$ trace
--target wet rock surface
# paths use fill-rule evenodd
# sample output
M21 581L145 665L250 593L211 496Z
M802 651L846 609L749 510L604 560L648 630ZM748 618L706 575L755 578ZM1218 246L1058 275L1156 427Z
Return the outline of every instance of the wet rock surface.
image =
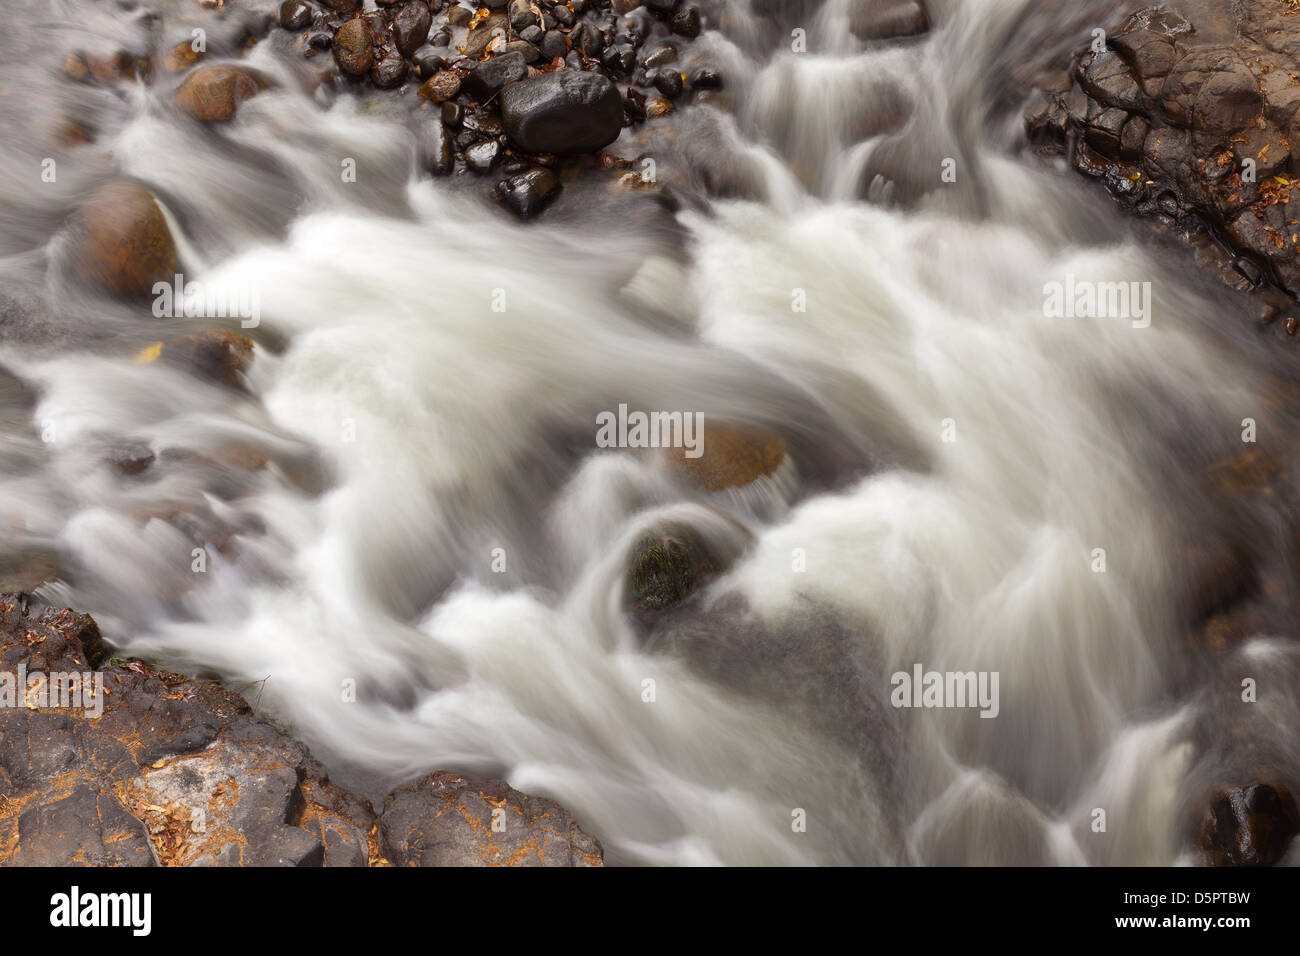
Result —
M412 867L447 866L569 866L584 867L603 866L603 850L596 839L583 831L574 818L555 802L522 794L501 780L471 777L453 773L434 773L402 787L389 796L379 820L381 848L393 865Z
M742 487L776 472L787 459L787 445L781 436L760 429L719 424L705 426L702 453L697 457L688 456L685 449L669 449L664 454L674 471L704 490L713 491Z
M863 40L878 40L914 36L926 32L929 27L928 17L924 4L917 0L856 0L850 6L849 20L851 33Z
M1077 170L1100 180L1126 206L1142 215L1186 229L1208 228L1227 251L1233 283L1246 290L1273 282L1294 299L1300 292L1300 200L1292 201L1300 166L1292 133L1300 101L1300 13L1285 3L1255 0L1230 5L1188 0L1138 9L1078 51L1064 85L1040 87L1025 113L1029 135L1043 149L1064 152Z
M197 69L188 75L175 92L173 98L177 106L201 122L223 122L233 118L240 104L268 87L269 83L260 73L246 68L227 66L205 66Z
M436 773L391 795L381 821L367 802L334 785L307 749L272 722L255 714L242 696L218 684L113 657L91 616L39 605L25 594L0 594L0 698L0 787L0 866L336 866L401 865L601 865L602 849L558 804L522 794L501 781L472 781L454 774ZM61 675L78 675L77 685L65 684Z
M1255 783L1226 789L1215 795L1202 827L1201 846L1207 864L1217 866L1270 866L1281 860L1300 828L1300 812L1290 791L1282 784Z
M622 126L623 104L614 85L600 74L562 71L537 77L515 84L504 90L501 99L502 118L507 135L527 152L564 154L591 152L609 144L618 136Z
M646 532L633 546L627 574L627 602L632 611L661 611L679 604L713 580L724 569L724 562L697 530L682 524L670 523Z
M147 189L131 183L109 183L96 190L82 209L78 223L76 269L82 280L107 292L122 296L141 296L150 292L156 282L171 279L178 259L175 244L160 207Z

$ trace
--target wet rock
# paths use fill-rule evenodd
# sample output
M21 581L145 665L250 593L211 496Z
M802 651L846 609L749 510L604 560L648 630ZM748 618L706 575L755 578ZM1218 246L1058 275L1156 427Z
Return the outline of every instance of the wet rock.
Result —
M688 38L698 37L701 31L701 18L699 8L693 5L681 9L672 16L670 23L670 27L673 33Z
M436 176L450 175L454 168L454 146L451 134L444 122L430 122L421 127L420 132L421 155L425 166Z
M605 39L599 30L589 23L585 23L575 28L570 35L570 43L572 50L579 51L589 59L598 60L604 51L605 47Z
M926 32L929 27L925 6L918 0L854 0L850 8L850 31L861 40L878 40L912 36Z
M64 75L80 82L94 82L105 85L111 85L127 79L148 78L152 72L150 61L142 55L118 48L110 52L99 51L70 53L64 60Z
M1085 70L1082 82L1085 91L1102 105L1123 110L1127 113L1147 110L1145 95L1132 75L1128 66L1118 54L1108 51L1093 58Z
M1104 157L1114 159L1119 156L1121 134L1128 116L1122 109L1098 109L1090 119L1087 134L1087 144Z
M198 68L185 79L173 94L173 100L180 108L202 122L219 122L231 120L240 104L268 87L268 82L261 74L243 67L214 65Z
M657 119L666 117L672 114L676 110L673 104L670 100L660 97L656 97L649 100L646 105L646 116L650 119Z
M163 69L169 73L178 73L186 71L202 59L204 53L196 50L192 41L186 41L177 44L165 53L163 60Z
M369 76L376 87L383 89L390 89L399 86L407 78L408 69L406 62L398 55L389 55L378 61L371 70Z
M505 47L506 54L518 54L526 64L536 63L541 57L540 51L536 45L523 39L509 41Z
M28 692L26 706L0 708L0 865L363 865L372 855L366 837L374 818L365 802L336 789L303 746L253 714L240 696L222 687L133 662L106 661L108 651L92 618L64 609L26 607L11 595L0 595L0 657L11 676L21 664L31 674L101 672L102 685L85 695L46 702Z
M644 533L634 545L629 556L625 588L625 601L629 610L639 612L657 612L678 605L709 583L724 569L724 563L699 532L683 524L669 523Z
M485 174L491 171L500 160L502 147L494 138L474 144L464 151L466 163L470 169L479 174Z
M507 24L505 15L497 13L489 16L469 32L463 51L466 56L475 59L481 58L488 49L489 45L497 38L504 38Z
M543 35L540 45L540 51L543 59L550 62L558 58L562 58L568 53L568 46L563 32L559 30L550 30Z
M373 67L375 60L372 38L369 25L363 16L347 21L341 25L334 35L333 47L335 59L342 71L360 77L366 73Z
M109 462L113 468L121 474L127 476L137 476L143 473L153 464L156 459L154 452L148 445L140 443L123 446L113 449L109 456Z
M295 30L305 29L312 22L313 11L310 5L302 0L284 0L279 11L279 21L281 26L286 29Z
M0 855L0 865L46 867L76 864L94 866L156 866L145 824L129 813L108 789L82 783L73 787L45 795L11 822L13 849L8 859ZM37 729L36 747L46 746L51 736L66 734L70 728L64 723L50 723Z
M380 841L384 854L395 866L422 867L445 866L603 866L603 851L598 841L583 831L569 813L550 800L524 795L501 780L470 777L453 773L433 773L391 793L379 819Z
M622 75L629 74L636 65L636 56L635 49L629 44L607 47L600 59L602 64L611 75Z
M649 51L645 56L642 62L645 67L652 68L675 62L678 57L678 52L675 46L668 44L663 44Z
M498 193L504 205L522 219L529 219L543 211L558 195L561 189L558 179L551 170L541 167L534 167L520 174L498 183Z
M638 88L629 86L624 95L624 110L627 116L634 120L643 120L647 117L646 108L646 96Z
M390 26L390 31L396 48L403 56L410 57L426 42L432 23L432 15L428 6L423 0L411 0L401 7Z
M1200 844L1206 863L1213 866L1270 866L1282 859L1300 827L1300 813L1290 792L1285 786L1257 783L1224 789L1214 796L1201 829Z
M508 12L508 19L511 30L518 33L529 27L538 25L539 17L533 10L531 0L512 0L509 5Z
M682 0L643 0L643 5L648 9L661 14L668 14L674 11Z
M1129 162L1134 162L1141 158L1150 127L1148 122L1141 116L1133 116L1126 121L1121 132L1119 142L1119 158Z
M652 81L657 90L669 99L675 99L683 93L684 82L680 73L672 69L665 69L656 72Z
M172 673L141 662L112 659L93 618L69 610L42 607L11 594L0 594L0 662L11 678L22 666L29 675L101 672L103 693L54 701L71 707L46 706L30 679L23 706L0 706L0 866L45 865L287 866L444 865L602 865L602 848L558 804L519 793L503 782L436 772L389 795L381 824L367 802L337 787L304 746L272 723L255 715L242 696L216 683Z
M419 53L412 59L413 66L418 77L423 80L428 80L439 72L444 70L449 66L444 54L431 50ZM459 77L457 81L459 88Z
M357 10L361 5L361 0L319 0L323 5L339 13L351 13Z
M527 65L523 56L517 52L509 52L482 62L463 80L463 87L468 94L482 103L502 91L507 85L524 78L527 74Z
M168 341L162 347L161 358L169 363L177 365L213 382L230 387L239 387L253 359L254 343L248 336L222 329L211 329L189 333Z
M81 279L114 294L128 296L149 294L156 282L169 280L174 276L177 257L176 248L165 219L154 198L147 190L132 184L114 183L103 186L92 195L80 216L82 230L76 257L76 269Z
M49 552L34 550L26 550L15 553L0 554L0 594L32 592L43 585L59 577L60 571L57 558Z
M617 90L609 80L598 74L564 70L519 81L505 88L499 97L506 134L525 152L567 154L593 152L616 140L622 128L622 101Z
M1191 123L1194 132L1208 134L1219 139L1244 128L1261 112L1263 103L1257 81L1244 64L1233 64L1208 74L1200 85L1192 102Z
M462 83L460 77L454 72L443 70L430 77L419 89L418 95L435 103L442 103L453 98L459 93Z
M710 90L723 89L724 81L720 72L713 68L705 66L696 70L691 74L690 81L691 87L696 90Z
M1257 0L1245 0L1228 12L1220 4L1154 5L1138 11L1108 37L1106 50L1079 49L1070 90L1035 98L1025 116L1032 138L1045 145L1044 155L1068 155L1077 170L1100 179L1125 205L1144 216L1200 219L1202 228L1185 230L1191 236L1207 229L1224 240L1235 268L1223 269L1199 250L1196 258L1235 288L1281 287L1294 297L1300 289L1300 239L1293 227L1297 137L1292 126L1300 101L1300 20L1281 5Z
M704 427L702 452L698 458L687 458L685 449L665 449L664 454L673 470L703 490L712 492L734 487L741 487L774 473L785 462L788 452L786 442L778 435L757 428L707 423Z

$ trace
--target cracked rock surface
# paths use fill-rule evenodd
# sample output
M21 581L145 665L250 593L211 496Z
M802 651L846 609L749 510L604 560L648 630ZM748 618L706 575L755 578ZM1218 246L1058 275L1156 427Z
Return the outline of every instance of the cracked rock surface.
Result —
M93 618L67 609L29 606L26 595L0 594L0 679L16 690L0 711L0 866L129 866L602 865L601 847L557 803L519 793L504 782L436 773L391 794L381 821L368 802L334 785L306 747L220 684L171 673L140 662L112 659ZM102 674L102 684L87 677L82 697L49 696L55 675Z

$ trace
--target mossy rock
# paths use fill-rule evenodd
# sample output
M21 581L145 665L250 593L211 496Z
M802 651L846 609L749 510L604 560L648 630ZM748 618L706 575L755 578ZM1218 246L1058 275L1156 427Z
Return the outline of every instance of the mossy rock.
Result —
M627 577L627 604L633 611L660 611L681 603L723 571L723 563L698 532L682 524L671 523L648 531L639 538L631 552Z

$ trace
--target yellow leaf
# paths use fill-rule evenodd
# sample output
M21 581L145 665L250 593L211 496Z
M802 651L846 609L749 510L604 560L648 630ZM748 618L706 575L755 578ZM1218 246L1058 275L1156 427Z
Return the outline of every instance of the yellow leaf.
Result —
M141 363L147 363L155 361L161 355L163 348L163 343L160 341L150 345L136 354L135 361Z

